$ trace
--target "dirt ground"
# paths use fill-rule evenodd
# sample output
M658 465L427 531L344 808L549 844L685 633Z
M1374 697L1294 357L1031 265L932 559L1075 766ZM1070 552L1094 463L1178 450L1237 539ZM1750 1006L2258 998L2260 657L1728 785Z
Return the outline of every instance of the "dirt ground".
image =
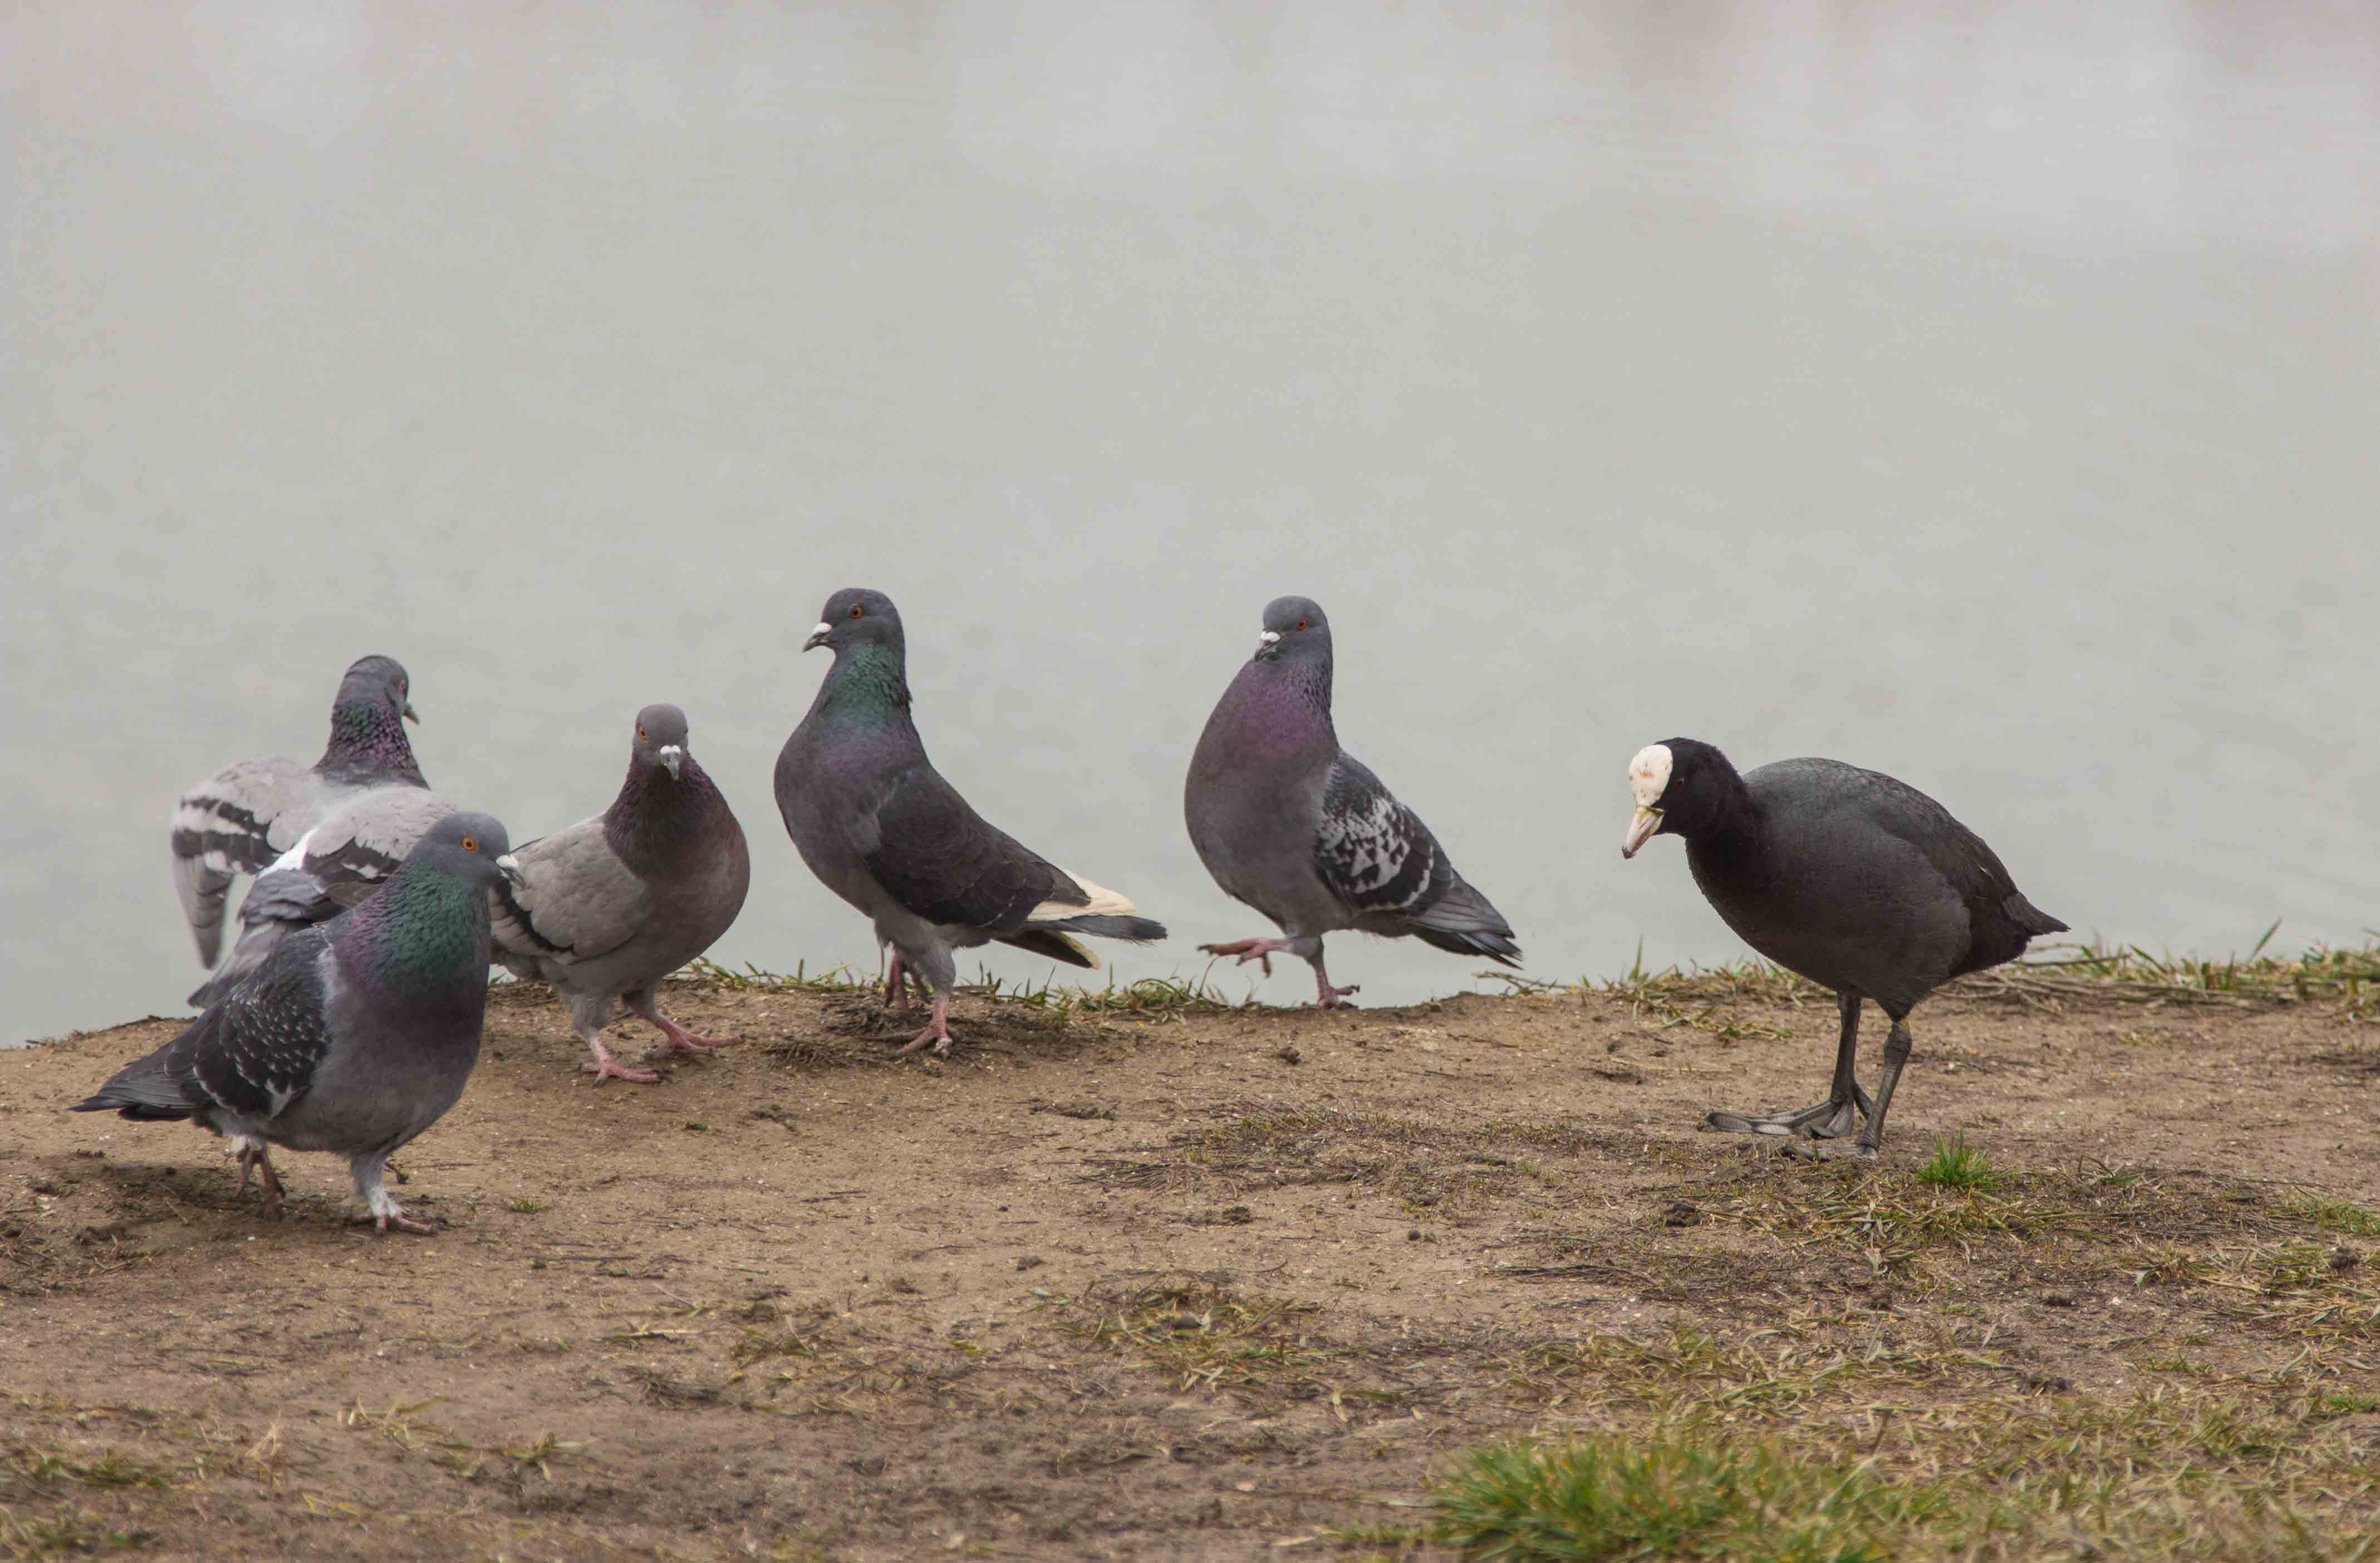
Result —
M164 1557L1426 1558L1430 1482L1456 1449L1500 1436L1645 1424L1693 1400L1716 1422L1786 1428L1818 1449L1946 1469L1998 1422L2218 1396L2301 1429L2222 1457L2257 1484L2287 1484L2293 1447L2380 1445L2380 1247L2360 1224L2380 1202L2380 1038L2316 1007L2037 1007L1953 990L1917 1012L1917 1049L1880 1166L1812 1162L1698 1127L1707 1108L1797 1105L1823 1094L1836 1018L1827 999L1725 991L1652 1004L1578 989L1330 1014L1251 1008L1094 1012L963 997L949 1061L888 1058L894 1029L860 993L678 983L668 1002L690 1025L748 1039L647 1087L585 1084L578 1045L541 987L497 989L481 1063L457 1109L400 1158L407 1209L447 1224L434 1239L373 1234L333 1158L282 1154L292 1207L269 1223L203 1133L64 1110L177 1025L158 1019L0 1055L0 1556L138 1547ZM2010 1177L1988 1200L1920 1185L1912 1173L1956 1129ZM2299 1496L2321 1535L2380 1520L2371 1487L2324 1476ZM613 1029L634 1058L650 1033Z

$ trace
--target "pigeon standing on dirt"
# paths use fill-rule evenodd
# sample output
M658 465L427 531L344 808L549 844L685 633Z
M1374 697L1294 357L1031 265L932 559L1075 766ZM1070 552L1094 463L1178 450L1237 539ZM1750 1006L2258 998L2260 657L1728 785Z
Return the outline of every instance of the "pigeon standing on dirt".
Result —
M622 1066L612 1057L601 1036L617 998L663 1033L665 1047L697 1055L740 1040L697 1035L662 1014L657 1002L658 981L703 953L732 926L745 901L750 874L746 838L727 802L688 749L686 718L677 706L655 703L638 714L627 776L606 812L521 846L505 861L517 882L498 890L493 932L498 959L516 976L544 980L569 1001L574 1028L591 1050L597 1083L609 1077L650 1083L657 1074Z
M203 966L212 966L219 949L226 894L237 873L261 872L295 844L305 832L362 790L384 785L427 788L404 730L405 720L419 720L409 702L409 676L394 659L371 654L350 665L334 697L328 746L313 767L279 756L247 760L223 770L183 794L173 812L170 838L175 885Z
M902 620L890 599L879 592L848 588L832 595L803 649L828 647L835 658L810 708L783 748L775 770L775 796L789 834L806 863L829 888L872 918L880 943L892 946L884 1001L906 1005L904 972L922 977L933 995L931 1021L899 1051L949 1052L948 1008L956 969L953 952L995 940L1082 968L1098 964L1072 934L1144 942L1163 938L1164 926L1141 915L1129 898L1057 868L982 819L932 766L911 719Z
M504 881L505 829L486 813L451 813L428 832L379 895L333 923L303 930L279 942L261 966L165 1046L119 1070L75 1111L114 1110L130 1119L188 1119L237 1143L243 1191L251 1171L261 1178L268 1213L278 1215L284 1191L266 1147L347 1155L357 1189L380 1229L429 1233L436 1228L406 1216L382 1185L386 1160L441 1117L459 1097L480 1054L491 955L490 891Z
M190 1004L202 1008L231 991L290 933L339 915L374 894L437 822L457 810L454 801L419 786L397 785L370 788L354 796L312 827L258 876L241 905L239 937L221 968L188 996Z
M1740 775L1720 751L1696 739L1675 738L1638 751L1628 773L1636 807L1621 847L1629 859L1655 834L1682 836L1693 878L1725 922L1760 955L1838 994L1841 1030L1830 1096L1811 1107L1754 1115L1714 1111L1706 1122L1723 1130L1838 1140L1859 1128L1849 1153L1869 1158L1878 1154L1885 1118L1912 1044L1905 1018L1918 1002L1946 981L2016 959L2033 937L2068 930L2026 899L1991 848L1929 796L1890 776L1825 758L1787 759ZM1861 998L1872 998L1891 1020L1879 1082L1872 1101L1854 1078Z
M1397 800L1370 769L1340 748L1331 715L1333 653L1329 621L1311 599L1285 595L1266 606L1258 648L1220 698L1199 738L1185 783L1184 813L1194 848L1222 890L1275 921L1285 935L1201 946L1208 953L1260 962L1269 976L1270 953L1291 953L1312 964L1320 1008L1335 1007L1357 986L1333 987L1326 974L1322 935L1342 929L1419 939L1442 949L1516 966L1521 953L1509 922L1457 872L1419 816Z

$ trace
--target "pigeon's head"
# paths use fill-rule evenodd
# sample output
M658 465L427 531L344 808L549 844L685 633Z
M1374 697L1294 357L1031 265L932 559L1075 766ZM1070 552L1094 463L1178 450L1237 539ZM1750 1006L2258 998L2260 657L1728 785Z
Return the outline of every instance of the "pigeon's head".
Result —
M418 724L419 717L409 702L409 677L404 667L393 658L375 654L358 659L346 672L334 702L334 709L360 706L386 709Z
M673 704L660 703L647 706L638 714L631 763L638 767L657 766L665 770L673 780L679 778L688 755L686 720L682 711Z
M844 649L865 645L888 645L897 650L905 645L901 619L891 599L879 591L848 587L829 597L820 621L804 643L804 651L825 646L840 654Z
M1727 791L1723 778L1733 777L1733 768L1718 750L1696 739L1675 738L1643 748L1631 761L1628 776L1636 809L1622 839L1622 858L1633 858L1649 837L1659 833L1692 837L1720 817Z
M501 882L520 883L519 875L509 858L510 845L504 825L492 814L460 811L442 817L419 841L407 861L492 889Z
M1257 660L1317 661L1329 664L1331 643L1328 620L1319 605L1309 598L1292 595L1274 599L1264 611L1259 644L1255 654Z

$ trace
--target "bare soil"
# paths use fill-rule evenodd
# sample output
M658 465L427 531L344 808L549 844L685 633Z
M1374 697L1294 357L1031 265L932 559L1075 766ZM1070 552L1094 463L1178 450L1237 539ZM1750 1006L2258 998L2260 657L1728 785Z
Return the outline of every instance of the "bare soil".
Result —
M446 1223L433 1239L372 1233L334 1158L282 1154L291 1209L267 1222L211 1137L64 1109L180 1023L157 1019L0 1055L0 1556L139 1547L156 1557L1227 1559L1435 1553L1422 1536L1430 1479L1455 1449L1498 1436L1636 1423L1699 1391L1843 1454L1954 1465L1987 1407L2125 1405L2149 1388L2322 1406L2321 1436L2379 1444L2377 1242L2303 1192L2380 1206L2380 1044L2316 1006L2040 1008L1953 990L1916 1014L1917 1050L1879 1166L1811 1162L1698 1127L1707 1108L1794 1105L1823 1094L1836 1020L1829 1001L1737 995L1651 1007L1578 990L1325 1014L1262 1009L1100 1013L962 997L949 1061L888 1058L898 1028L860 994L681 983L669 1003L693 1027L748 1039L647 1087L585 1084L578 1044L541 987L498 988L481 1062L458 1108L400 1158L407 1210ZM1917 1183L1912 1171L1957 1128L2013 1178L1985 1202ZM2334 1534L2380 1520L2372 1494L2331 1482L2313 1518ZM1729 1402L1719 1387L1763 1383L1777 1394ZM633 1057L650 1032L613 1029Z

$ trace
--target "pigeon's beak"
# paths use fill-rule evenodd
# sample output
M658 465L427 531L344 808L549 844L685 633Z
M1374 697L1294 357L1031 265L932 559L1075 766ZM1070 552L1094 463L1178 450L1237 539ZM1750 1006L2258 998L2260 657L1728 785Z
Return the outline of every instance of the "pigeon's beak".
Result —
M515 858L509 853L495 859L495 864L508 884L516 887L523 886L525 881Z
M1645 842L1661 825L1664 812L1650 806L1640 806L1636 810L1623 837L1622 859L1632 859Z
M404 719L419 725L421 719L408 700L402 705L401 714Z
M822 621L816 626L805 641L802 649L806 652L825 645L832 631L832 627L827 623Z
M1268 629L1260 632L1259 644L1255 654L1257 659L1269 659L1278 655L1281 637L1280 632Z
M672 744L662 747L658 752L658 758L674 780L679 779L686 756L684 749L678 745Z

